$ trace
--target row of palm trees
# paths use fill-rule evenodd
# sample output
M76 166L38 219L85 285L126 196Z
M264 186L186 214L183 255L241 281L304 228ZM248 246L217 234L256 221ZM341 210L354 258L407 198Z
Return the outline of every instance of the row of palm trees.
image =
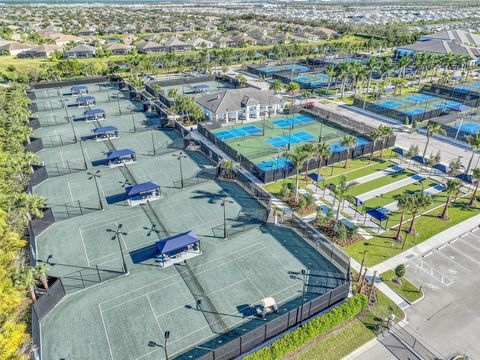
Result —
M389 80L401 94L402 88L406 86L407 82L407 68L411 66L415 67L415 72L414 76L417 80L419 85L429 71L432 79L436 76L439 69L443 68L443 74L446 74L448 70L462 68L465 73L465 78L468 78L475 66L470 64L471 60L469 56L456 55L450 53L446 55L422 54L417 54L413 57L408 55L401 56L396 62L390 57L370 57L363 64L359 61L338 63L338 65L330 64L325 68L325 72L328 76L327 91L328 93L332 84L339 82L341 97L345 97L345 92L348 88L354 91L355 97L362 82L364 82L364 88L367 95L370 91L373 77L376 72L379 76L379 80L374 90L374 95L382 93L387 83L387 81L394 71L398 74L396 77ZM273 80L271 89L277 92L281 91L282 87L280 80Z

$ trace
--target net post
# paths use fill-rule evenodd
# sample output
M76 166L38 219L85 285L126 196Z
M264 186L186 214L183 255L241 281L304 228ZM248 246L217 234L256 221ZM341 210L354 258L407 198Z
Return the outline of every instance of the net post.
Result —
M98 266L98 264L95 265L95 266L99 280L99 283L103 282L102 281L100 273Z

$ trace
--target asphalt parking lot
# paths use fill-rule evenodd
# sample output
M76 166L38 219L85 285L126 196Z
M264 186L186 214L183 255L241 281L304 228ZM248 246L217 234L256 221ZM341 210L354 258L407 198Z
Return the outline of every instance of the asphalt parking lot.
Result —
M418 334L420 338L444 355L447 359L458 353L467 354L474 359L480 358L480 314L478 310L480 291L480 279L478 275L480 271L480 226L467 231L458 237L447 241L441 246L420 256L411 259L407 264L407 278L416 285L421 287L425 294L425 298L407 309L408 330L414 335Z

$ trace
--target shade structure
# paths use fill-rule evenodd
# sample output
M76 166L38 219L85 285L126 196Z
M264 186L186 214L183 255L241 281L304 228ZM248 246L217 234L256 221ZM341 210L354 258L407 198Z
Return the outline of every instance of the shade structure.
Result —
M147 182L127 187L125 190L127 194L129 197L137 195L155 190L160 188L160 186L156 183L152 181L148 182Z
M108 160L112 160L120 158L124 156L129 156L135 154L135 151L131 149L122 149L115 151L107 152L107 158Z
M371 209L367 211L367 215L368 214L374 218L381 222L385 220L389 219L389 216L385 214L377 209Z
M157 242L154 244L161 255L175 251L200 242L198 236L192 231L187 231L189 232L182 233Z
M114 126L104 126L106 127L101 127L93 129L92 130L93 133L96 134L101 134L109 132L113 132L118 131L118 128Z
M79 93L87 93L88 91L88 87L83 85L76 85L71 87L71 92L72 94Z
M402 156L406 156L408 152L407 150L397 147L398 148L393 149L393 152L400 154Z
M317 182L322 181L325 179L322 176L316 173L311 173L307 176L310 178L314 181Z
M103 109L98 108L96 109L91 109L84 111L84 115L86 116L90 116L97 115L105 114L105 110Z
M442 164L438 163L440 164L436 164L431 167L442 172L446 173L450 172L450 168L446 165Z
M77 98L77 102L84 102L95 101L95 97L93 96L82 96Z

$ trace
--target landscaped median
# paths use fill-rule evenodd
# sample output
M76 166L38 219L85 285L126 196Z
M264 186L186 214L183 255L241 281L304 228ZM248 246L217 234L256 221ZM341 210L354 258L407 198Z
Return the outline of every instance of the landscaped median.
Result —
M369 306L367 296L358 294L329 311L311 320L293 331L286 334L282 337L275 341L270 345L259 350L245 357L248 360L256 360L277 359L282 357L297 350L312 340L327 333L336 327L347 321L353 319Z
M410 282L404 277L399 277L396 275L394 270L388 270L380 275L380 279L388 286L398 294L410 303L412 303L422 298L423 292Z

